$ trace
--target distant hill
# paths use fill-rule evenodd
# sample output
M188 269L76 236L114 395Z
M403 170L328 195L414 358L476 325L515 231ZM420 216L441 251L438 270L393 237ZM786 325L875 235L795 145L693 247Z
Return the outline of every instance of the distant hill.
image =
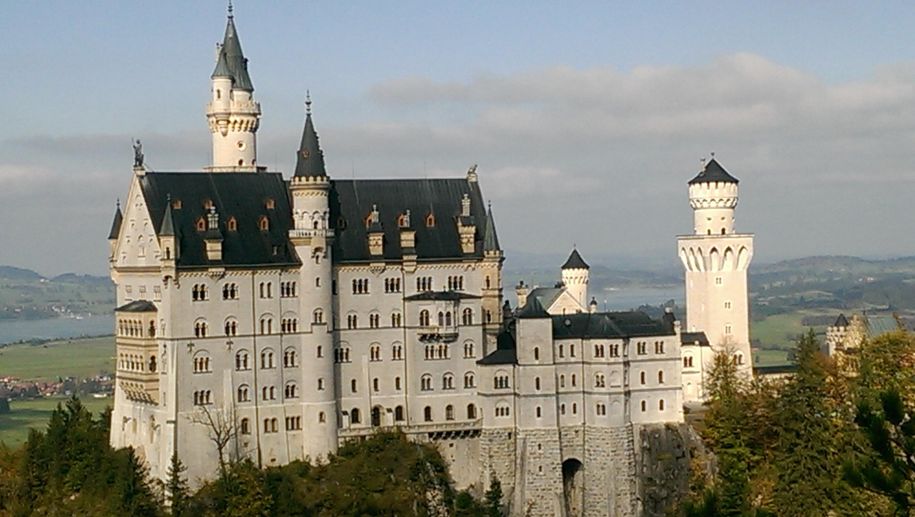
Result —
M77 314L93 314L110 313L115 302L114 287L110 279L106 277L69 273L47 278L32 270L9 266L0 266L0 320L21 319L36 319Z

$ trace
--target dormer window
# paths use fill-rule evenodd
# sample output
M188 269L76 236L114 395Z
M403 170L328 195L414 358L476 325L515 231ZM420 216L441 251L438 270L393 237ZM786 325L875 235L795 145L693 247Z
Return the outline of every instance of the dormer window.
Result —
M433 213L429 213L426 217L425 221L426 227L430 228L435 227L435 217Z
M398 227L403 228L409 226L407 216L404 212L404 214L400 214L398 217Z
M269 229L269 221L267 217L262 215L259 221L259 227L261 231L268 231Z
M205 199L203 202L203 208L208 211L213 207L213 201L209 199Z
M230 217L227 222L227 229L230 231L237 231L237 221L235 217Z
M172 200L172 208L175 209L181 209L182 207L182 201L179 199L176 199Z
M337 224L337 229L341 231L345 229L346 227L346 221L344 217L340 216L338 219Z
M206 219L203 217L199 217L196 222L196 230L202 232L207 230L206 225L207 227Z
M366 228L369 228L373 222L373 218L371 213L369 213L364 219L364 223Z
M265 205L266 209L275 209L275 200L271 198L267 198L265 201Z

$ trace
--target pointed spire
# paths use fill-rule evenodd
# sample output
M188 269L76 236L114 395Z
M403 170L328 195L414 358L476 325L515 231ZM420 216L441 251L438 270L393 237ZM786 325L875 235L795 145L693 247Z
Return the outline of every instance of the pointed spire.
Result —
M118 198L116 205L116 210L108 238L110 240L118 238L120 229L123 221L123 215L120 206L120 202Z
M167 197L167 204L162 222L160 226L159 237L175 237L171 197L170 193Z
M211 80L219 77L223 77L235 80L234 79L228 65L227 59L224 51L220 48L218 55L216 69L215 67L214 71L211 76Z
M318 137L313 124L311 112L311 102L310 93L308 93L306 101L306 120L300 145L297 154L296 168L294 174L296 176L314 177L327 176L324 161L323 153L320 147Z
M491 203L489 203L488 208L484 233L484 251L500 251L500 248L498 240L492 212Z
M561 269L590 269L589 265L585 262L577 250L577 248L573 248L573 250L566 262L562 265Z
M226 29L217 64L217 68L214 72L213 77L220 77L224 75L217 75L217 70L222 74L226 72L219 70L220 66L219 59L225 58L228 76L233 78L234 82L234 88L245 91L252 92L254 88L247 70L247 60L243 54L234 21L233 10L230 2Z

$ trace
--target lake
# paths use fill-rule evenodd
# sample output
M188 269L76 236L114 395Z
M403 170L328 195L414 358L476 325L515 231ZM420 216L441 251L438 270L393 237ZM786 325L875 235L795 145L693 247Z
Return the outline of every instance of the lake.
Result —
M0 344L4 344L33 339L64 339L88 336L107 335L113 334L114 326L114 315L97 315L95 316L87 316L82 319L64 318L58 318L31 320L0 321Z
M675 287L651 287L619 288L598 292L589 291L589 296L595 297L599 304L599 310L619 311L637 308L642 305L658 306L672 299L681 307L685 307L683 286Z

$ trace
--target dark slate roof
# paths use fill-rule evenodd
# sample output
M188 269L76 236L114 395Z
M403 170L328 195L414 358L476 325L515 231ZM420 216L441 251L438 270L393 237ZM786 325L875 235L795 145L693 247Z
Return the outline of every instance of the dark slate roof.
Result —
M173 216L173 210L171 204L171 197L167 195L166 200L165 214L162 220L158 235L160 237L174 237L175 235Z
M561 269L589 269L589 265L583 260L577 249L573 249L573 250L566 262L562 265Z
M688 182L688 184L719 182L728 183L739 183L739 180L731 175L713 158L712 158L698 175Z
M308 112L299 148L297 152L297 158L294 176L326 176L326 172L323 152L320 148L318 137L313 125L311 113Z
M510 328L504 328L497 336L497 348L487 356L477 361L477 364L484 365L517 364L517 353L515 337Z
M701 346L710 346L709 340L704 332L681 332L681 344L689 344L691 345L697 343Z
M543 307L550 307L559 297L563 293L565 289L561 287L538 287L530 291L527 298L529 300L537 298Z
M848 327L849 323L847 319L844 315L841 312L834 324L835 327Z
M145 300L136 300L121 306L115 309L116 312L157 312L157 308L151 301Z
M120 204L118 203L109 234L108 238L109 240L118 238L120 229L123 221L123 216L122 212L120 208Z
M500 251L500 247L497 235L493 216L491 206L489 206L486 218L486 224L484 232L484 251Z
M550 316L548 312L544 308L538 297L529 297L524 307L517 313L517 317L523 319L528 319L549 318Z
M579 313L568 315L556 315L552 317L554 339L572 338L618 338L648 336L673 335L673 331L666 328L663 322L651 318L645 313L637 311L627 312Z
M254 88L248 73L247 64L247 60L243 54L234 21L234 17L230 15L228 18L223 43L220 50L220 54L224 55L225 63L229 77L233 78L233 87L244 91L253 92ZM217 66L213 73L212 77L226 76L226 70L221 70L219 60L224 56L220 56L217 61Z
M215 205L220 217L220 230L223 236L221 265L231 267L300 265L300 263L288 238L292 218L286 185L280 173L194 173L150 172L140 178L140 184L155 228L162 230L170 195L173 203L180 201L181 207L171 211L179 252L177 267L205 267L215 265L207 259L204 240L205 233L197 230L196 223L199 218L206 218L205 202L210 201ZM235 217L238 231L227 231L226 226L228 219ZM261 231L258 222L262 216L268 219L269 231ZM266 199L274 199L275 209L266 208Z
M789 374L797 373L798 366L795 364L784 364L780 365L754 366L753 369L755 375L766 375Z
M405 297L405 300L410 301L425 301L429 300L444 301L456 301L464 299L477 299L481 297L479 296L453 291L428 291Z
M408 209L411 213L411 226L415 233L415 250L418 260L431 260L469 258L483 258L482 227L476 230L474 254L465 255L462 251L456 221L461 212L461 201L465 193L471 198L471 215L478 221L486 220L485 208L478 182L468 182L465 178L441 179L341 180L332 180L330 203L331 221L337 230L334 245L334 261L342 263L351 262L367 262L372 260L368 247L366 219L376 204L384 232L384 259L399 260L403 256L397 218ZM426 226L426 218L430 213L434 215L435 223L433 227Z

